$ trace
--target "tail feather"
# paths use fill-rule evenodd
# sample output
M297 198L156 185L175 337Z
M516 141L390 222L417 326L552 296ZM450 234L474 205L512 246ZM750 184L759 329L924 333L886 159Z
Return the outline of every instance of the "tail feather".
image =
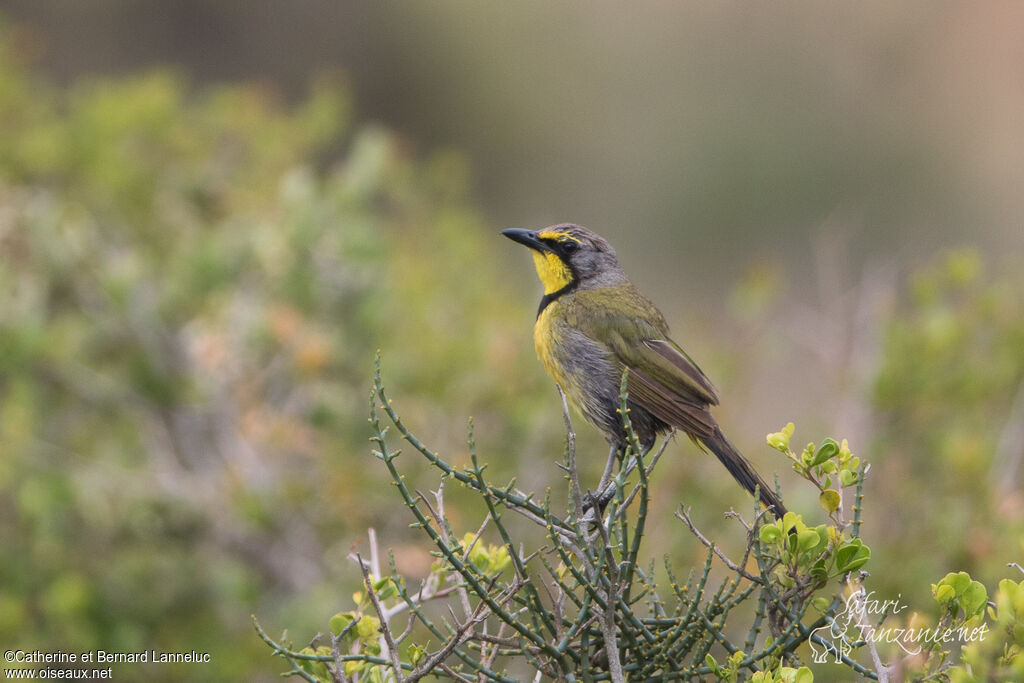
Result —
M759 496L762 503L771 508L774 515L779 519L788 511L776 494L774 488L767 485L755 470L749 461L742 456L716 425L712 435L701 440L704 445L716 455L719 460L740 484L753 495L756 487L760 488Z

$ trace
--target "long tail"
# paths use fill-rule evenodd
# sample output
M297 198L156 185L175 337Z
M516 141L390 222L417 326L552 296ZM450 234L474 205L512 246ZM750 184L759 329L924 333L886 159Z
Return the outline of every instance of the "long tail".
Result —
M710 437L701 439L702 443L717 456L720 461L740 484L752 494L756 487L760 487L760 500L766 507L770 507L775 517L780 518L788 511L776 494L774 488L766 484L753 467L739 452L716 426L714 432Z

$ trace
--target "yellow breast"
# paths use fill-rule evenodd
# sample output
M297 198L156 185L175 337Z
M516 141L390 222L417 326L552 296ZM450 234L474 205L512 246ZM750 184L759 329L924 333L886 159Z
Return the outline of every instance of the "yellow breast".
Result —
M585 379L579 372L573 374L572 340L568 337L572 330L566 316L566 305L560 300L556 300L543 309L536 321L534 329L535 350L550 377L559 385L565 394L569 405L586 419L599 427L603 422L603 409L599 392L588 391ZM575 353L586 353L586 349L576 348Z
M536 353L550 376L562 387L566 389L566 379L561 365L555 358L557 343L555 325L555 312L560 305L557 300L545 307L536 320L534 328L534 338Z

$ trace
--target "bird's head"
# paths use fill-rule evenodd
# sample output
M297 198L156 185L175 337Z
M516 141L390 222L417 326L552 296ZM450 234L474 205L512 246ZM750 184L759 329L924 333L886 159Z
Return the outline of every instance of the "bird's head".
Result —
M521 229L505 229L501 234L530 248L538 275L544 287L545 295L552 295L569 288L581 285L593 287L607 286L621 282L625 277L618 265L615 251L604 238L584 227L572 224L559 224L537 231Z

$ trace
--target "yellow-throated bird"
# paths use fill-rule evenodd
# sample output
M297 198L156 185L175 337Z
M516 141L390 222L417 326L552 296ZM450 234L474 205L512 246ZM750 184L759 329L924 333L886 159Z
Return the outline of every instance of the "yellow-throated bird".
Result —
M511 228L500 233L530 248L544 290L534 329L535 349L546 370L586 419L600 429L613 446L624 447L625 435L618 412L622 373L628 370L627 389L631 421L643 449L650 449L658 434L674 426L714 453L735 479L751 493L759 486L761 499L780 518L786 511L780 499L724 435L708 409L719 402L716 391L699 367L669 336L668 325L659 310L636 289L619 266L615 252L605 239L580 225L560 224L538 231Z

